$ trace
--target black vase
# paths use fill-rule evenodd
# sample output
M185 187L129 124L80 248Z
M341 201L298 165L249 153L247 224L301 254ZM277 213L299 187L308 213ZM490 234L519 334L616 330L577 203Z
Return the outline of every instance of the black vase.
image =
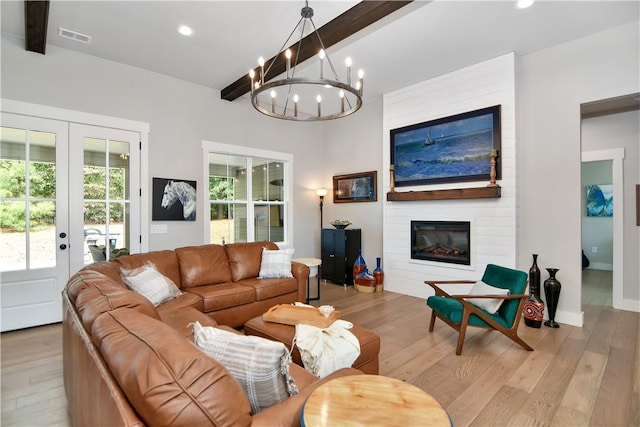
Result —
M544 286L545 294L549 315L549 320L544 322L545 326L555 328L559 328L559 324L554 321L561 289L561 283L557 280L555 276L558 270L555 268L547 268L550 277L544 281Z
M544 313L544 303L540 297L540 271L537 264L537 260L538 254L533 254L533 263L529 271L529 295L525 301L524 308L524 319L527 326L535 328L540 328L542 324Z

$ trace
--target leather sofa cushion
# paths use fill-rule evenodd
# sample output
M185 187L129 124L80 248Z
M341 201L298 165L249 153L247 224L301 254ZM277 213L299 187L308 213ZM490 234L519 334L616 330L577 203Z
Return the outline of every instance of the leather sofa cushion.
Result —
M290 293L298 291L298 284L295 278L265 279L251 278L249 279L245 279L238 282L241 285L253 287L255 289L256 299L259 301Z
M274 242L253 242L249 243L237 243L224 245L227 253L232 276L232 281L237 282L243 279L258 277L260 271L263 247L273 251L279 248Z
M224 247L220 245L209 244L209 245L185 247L175 249L180 264L181 286L183 289L191 287L231 282L231 272L227 255Z
M92 325L96 318L103 313L109 311L122 307L131 308L151 318L160 319L159 315L152 303L144 297L134 292L123 287L100 273L88 271L79 271L68 281L73 285L68 288L68 292L74 290L75 301L74 303L84 325L87 330L91 330Z
M158 312L161 313L165 311L170 311L182 307L192 307L200 312L204 312L204 307L202 299L198 296L192 293L184 292L180 296L166 302L157 307Z
M149 262L153 263L156 269L163 275L171 279L179 288L181 286L180 268L175 250L164 250L162 251L158 251L146 253L121 256L109 261L118 264L121 268L128 269L132 269L140 267Z
M203 326L218 327L217 322L209 316L191 307L180 307L172 310L164 311L159 311L160 317L162 322L168 325L178 332L190 341L193 341L193 328L191 324L197 321Z
M93 323L92 334L111 372L134 408L147 425L160 426L190 426L205 425L228 426L249 426L251 422L249 403L240 385L223 366L203 353L168 325L130 309L124 308L103 314Z
M240 285L235 283L224 283L222 284L194 287L185 289L185 293L192 293L198 295L203 301L205 313L222 309L251 303L256 300L256 293L254 287Z

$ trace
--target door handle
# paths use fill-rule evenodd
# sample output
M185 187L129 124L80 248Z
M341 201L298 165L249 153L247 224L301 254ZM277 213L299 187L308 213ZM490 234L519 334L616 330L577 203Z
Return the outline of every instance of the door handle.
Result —
M62 244L58 247L62 250L64 250L68 247L67 246L66 244Z

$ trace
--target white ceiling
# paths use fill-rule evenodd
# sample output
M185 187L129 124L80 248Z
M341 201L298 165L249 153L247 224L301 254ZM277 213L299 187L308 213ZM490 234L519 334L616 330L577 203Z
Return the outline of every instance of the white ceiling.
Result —
M299 19L302 1L63 1L52 0L50 5L47 44L53 45L127 64L221 90L255 66L259 56L270 57L276 53ZM513 0L499 1L417 1L328 50L329 56L338 69L348 55L354 59L354 69L365 69L365 98L381 94L513 51L522 55L640 19L640 1L538 1L529 9L517 10ZM22 1L1 0L1 31L24 37L24 6ZM315 12L314 21L318 27L354 5L356 1L313 1L309 3ZM91 44L87 45L61 38L57 35L59 26L92 36ZM181 23L195 28L195 35L189 38L179 35L176 30Z

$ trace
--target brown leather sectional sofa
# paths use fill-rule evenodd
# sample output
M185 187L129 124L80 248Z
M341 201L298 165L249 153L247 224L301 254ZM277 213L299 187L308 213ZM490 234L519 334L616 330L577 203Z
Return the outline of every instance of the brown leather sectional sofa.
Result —
M71 277L63 294L63 365L65 386L71 420L75 426L209 426L299 426L304 401L318 385L338 376L361 374L359 370L348 368L340 370L321 380L293 363L289 369L299 389L299 393L252 416L247 397L240 386L224 367L194 346L190 323L197 321L204 325L232 330L276 304L305 301L308 266L292 262L293 279L258 279L262 248L277 249L275 243L259 242L224 245L207 245L131 255L89 265ZM126 288L120 276L120 268L135 268L150 260L162 274L171 278L185 294L156 307L147 299Z

